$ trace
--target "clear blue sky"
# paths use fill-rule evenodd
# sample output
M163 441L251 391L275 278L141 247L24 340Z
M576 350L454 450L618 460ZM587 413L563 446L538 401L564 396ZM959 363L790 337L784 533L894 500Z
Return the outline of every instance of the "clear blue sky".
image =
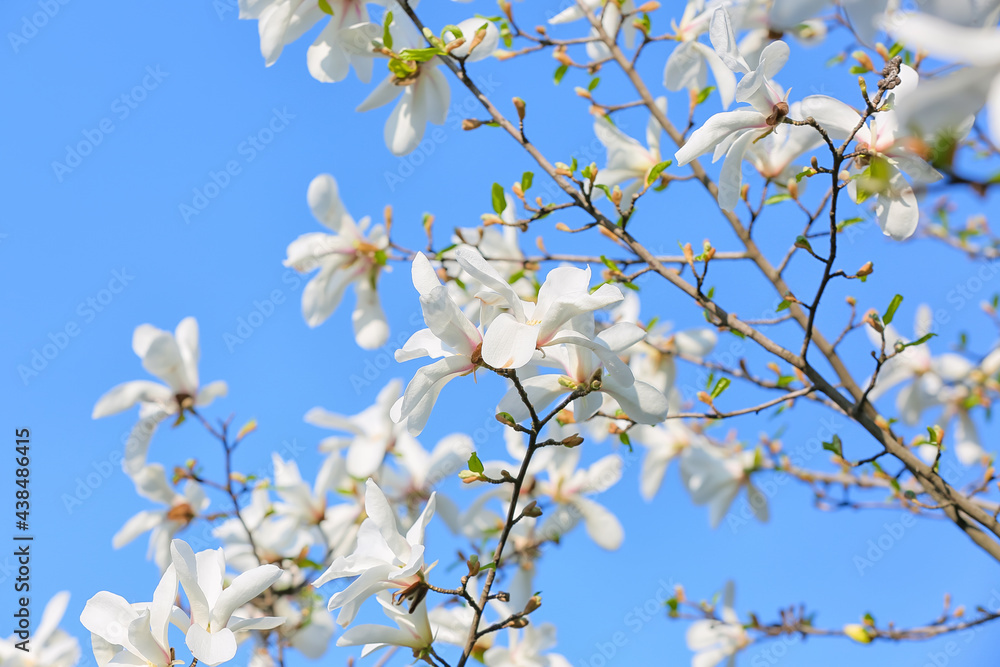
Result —
M388 109L354 114L366 90L353 76L340 84L322 85L308 75L304 54L315 33L288 47L275 67L264 68L255 23L236 20L235 0L210 3L49 3L59 10L34 32L24 27L45 3L16 0L0 6L2 30L25 38L0 45L6 215L0 225L0 251L4 273L1 393L10 449L15 426L32 429L35 615L57 590L73 592L64 627L90 646L77 618L87 598L109 589L133 601L148 600L158 578L154 564L145 561L145 538L114 552L110 538L128 517L147 506L119 468L108 464L133 421L133 413L95 422L89 418L95 399L118 382L146 377L129 345L134 326L147 322L168 330L190 314L201 324L202 380L226 379L231 393L209 412L261 424L237 463L247 471L267 466L271 452L290 442L306 449L297 460L309 477L320 459L314 447L325 434L301 421L316 404L348 415L365 408L390 378L409 378L417 365L386 364L388 351L363 352L353 342L346 308L315 331L305 326L299 311L300 286L281 264L287 243L302 233L320 230L305 204L306 186L320 172L334 173L349 211L358 219L393 205L399 242L420 247L422 212L434 212L441 245L452 227L474 225L489 208L491 183L510 184L531 166L526 155L497 130L460 131L451 125L419 166L390 154L381 140ZM539 619L559 622L560 651L576 665L600 665L598 645L622 631L627 641L608 664L689 664L682 623L669 622L660 609L648 622L636 623L633 611L656 597L662 582L684 584L692 597L708 597L729 578L737 580L737 610L774 620L778 607L807 603L821 625L837 627L870 611L879 621L910 625L932 621L945 591L970 609L988 603L1000 577L992 563L946 522L919 521L862 577L854 562L901 512L825 513L812 509L807 489L784 484L773 499L771 524L709 530L706 510L693 507L673 467L659 495L648 505L638 496L638 448L620 484L598 499L619 513L627 538L619 553L603 553L579 530L543 558L536 586L546 593ZM871 225L842 251L846 270L874 259L877 271L865 285L849 284L861 307L883 308L895 292L908 297L896 319L907 334L916 304L923 300L952 315L932 347L940 352L964 330L977 352L989 349L993 334L974 302L957 307L948 293L966 282L978 267L927 240L894 245ZM539 55L523 61L478 63L475 70L504 110L515 95L528 100L530 135L552 159L604 162L595 149L586 105L570 89L588 80L571 72L558 89L552 86L553 59ZM644 201L633 232L659 253L710 237L721 250L737 249L710 200L695 184L680 183ZM926 665L950 640L885 647L822 639L792 643L780 657L754 646L740 664ZM421 440L428 448L448 433L490 425L500 385L485 383L475 392L449 386ZM779 79L797 99L811 92L848 90L854 78L843 68L823 69L826 52L804 52L793 43L796 55ZM712 273L721 303L748 317L774 306L775 296L745 265ZM164 427L153 442L150 459L171 466L193 456L217 467L218 447L192 422L175 431ZM804 407L777 416L748 417L730 423L746 440L785 427L784 442L793 451L815 435L821 414ZM404 265L381 281L394 341L406 339L419 306ZM699 311L658 280L643 281L644 315L656 314L682 328L702 322ZM766 249L780 253L800 231L801 219L791 204L780 204L757 224ZM536 233L547 234L549 249L614 253L597 235L569 240L554 235L555 221L580 222L571 215L547 219L522 244L530 251ZM994 629L965 640L948 664L980 665L1000 648ZM223 337L276 292L282 301L244 343L230 350ZM426 1L430 24L454 23L476 11L493 14L496 6L480 0L468 5ZM197 215L185 220L181 210L232 160L240 170ZM24 380L16 370L68 327L76 332L40 372ZM658 95L668 45L659 44L643 56L642 70ZM837 285L820 320L836 330L845 317L844 285ZM868 342L860 336L845 347L860 378L868 372ZM863 434L845 425L837 431L855 456L874 450ZM69 171L52 167L85 138L97 145ZM597 91L604 102L631 100L609 71ZM452 84L452 105L458 116L483 117L463 90ZM547 2L517 4L524 26L543 22ZM0 618L9 618L14 596L5 569L0 569ZM96 473L101 478L81 504L67 511L65 499ZM796 259L792 273L807 295L813 290L809 263ZM639 112L621 117L625 130L642 138L647 116ZM274 138L258 150L246 142L274 121ZM478 446L482 457L499 458L503 443L496 437ZM671 116L683 123L687 95L671 94ZM969 202L964 210L997 210L994 198ZM611 445L587 445L586 461L604 456ZM726 405L753 400L754 395L733 389ZM349 378L364 377L367 368L374 381L355 391ZM353 652L333 648L326 659L338 663ZM998 430L986 426L983 439L991 450ZM986 284L974 301L991 296L998 286ZM795 332L778 330L777 338L791 342ZM738 340L724 335L722 352ZM562 34L583 34L579 23Z

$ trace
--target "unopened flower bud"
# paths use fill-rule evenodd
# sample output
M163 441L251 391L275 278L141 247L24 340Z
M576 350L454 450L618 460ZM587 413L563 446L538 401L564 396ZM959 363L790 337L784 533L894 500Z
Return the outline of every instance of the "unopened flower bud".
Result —
M495 417L497 421L509 427L513 427L516 426L516 422L513 417L509 413L505 412L501 412L497 414L496 413Z
M478 481L481 479L480 473L477 473L470 470L464 470L459 472L459 478L463 483L468 484Z
M523 516L536 518L542 515L542 510L537 505L537 501L532 501L522 509L522 514Z
M844 626L843 630L846 636L859 643L866 644L870 643L872 641L872 637L867 628L860 624L848 624Z
M526 107L525 103L522 99L518 97L514 97L512 101L517 111L518 116L519 120L523 121L525 116Z
M578 446L584 442L584 438L578 434L574 434L570 436L565 438L561 442L562 446L569 448L573 448Z
M512 191L520 200L524 201L524 193L520 183L516 182L511 187Z
M869 276L873 271L873 264L871 261L867 261L857 272L856 274L858 277Z
M661 4L654 0L652 0L639 6L635 11L637 13L649 13L654 11L660 8Z
M851 296L847 296L845 299L846 303L851 306L856 306L857 302L855 297Z
M481 566L477 554L472 554L467 561L468 571L469 577L475 576L481 571Z
M867 53L859 50L854 52L852 56L860 65L870 71L877 71L873 63Z
M479 127L484 124L484 122L476 119L463 119L461 126L463 130L467 131L475 129Z
M542 601L540 595L533 595L526 604L522 613L526 615L531 613L536 610L541 606Z
M612 190L611 196L611 200L613 204L617 207L621 204L623 198L623 194L619 186L615 185Z
M509 627L513 628L518 629L526 627L529 623L528 619L523 617L518 617L510 622Z

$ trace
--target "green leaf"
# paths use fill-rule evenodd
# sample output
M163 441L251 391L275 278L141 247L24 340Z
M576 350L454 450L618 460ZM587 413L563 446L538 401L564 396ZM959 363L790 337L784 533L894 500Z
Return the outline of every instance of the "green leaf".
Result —
M855 217L842 221L837 224L837 232L843 231L847 227L864 221L864 218L860 217Z
M651 184L658 179L662 172L672 164L672 160L667 160L657 164L652 168L647 177L647 185Z
M633 450L628 434L624 431L619 433L619 439L622 444L628 447L630 452L634 451Z
M883 325L889 325L892 321L897 310L903 300L903 296L896 294L892 299L885 313L882 318Z
M600 82L600 78L598 77L594 77L590 82L587 87L588 91L593 91L598 86Z
M492 187L492 206L497 215L501 215L507 207L506 200L502 186L495 182Z
M468 461L468 469L473 472L477 473L481 473L484 471L484 467L482 463L475 452L473 452L470 457Z
M701 90L700 90L696 97L695 101L695 105L699 105L705 102L714 90L717 88L713 86L709 86Z
M850 68L850 73L854 74L858 74L862 75L867 73L869 71L866 67L859 65L855 65Z
M387 49L392 49L393 41L390 30L393 18L392 12L391 11L386 14L383 29L383 43Z
M527 171L523 173L521 181L521 187L523 192L527 192L531 188L533 181L533 172Z
M443 258L444 254L451 250L455 248L458 244L454 243L437 252L435 257L439 260Z
M554 77L554 83L558 85L561 81L568 70L568 65L560 65L555 72Z
M906 348L920 345L926 342L938 334L932 333L928 333L916 340L908 343L902 344L900 347L901 350Z
M318 5L320 10L328 15L333 16L334 12L328 1L329 0L319 0Z
M811 168L807 168L800 172L795 177L798 184L803 178L810 177L818 173L817 171Z
M842 442L838 435L834 434L831 442L823 442L821 447L825 450L830 451L843 459Z
M427 47L418 49L407 49L402 51L400 55L404 60L416 62L426 62L437 56L445 54L445 51L436 47Z
M776 308L776 312L780 312L789 308L791 302L786 299L783 299Z
M710 394L713 399L718 397L730 386L731 382L730 378L725 377L721 377L716 383L712 390L711 390Z
M903 51L904 45L898 42L893 44L888 53L887 58L890 60Z
M779 193L771 196L766 199L764 203L765 205L769 205L782 202L791 199L791 195L787 193Z

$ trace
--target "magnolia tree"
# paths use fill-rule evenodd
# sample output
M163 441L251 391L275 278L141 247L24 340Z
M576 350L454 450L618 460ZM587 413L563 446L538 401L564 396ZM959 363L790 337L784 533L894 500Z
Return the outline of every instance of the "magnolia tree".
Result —
M211 415L227 384L199 381L199 326L187 317L171 333L146 323L135 329L132 348L152 377L117 385L95 403L95 419L139 408L122 463L138 494L158 505L134 515L113 538L117 548L149 532L149 555L162 574L143 601L100 591L81 614L99 665L224 664L247 642L254 666L283 665L292 651L317 660L334 644L360 657L376 652L435 665L567 666L555 648L557 619L544 615L536 564L579 528L603 549L617 550L626 538L615 507L595 498L623 478L623 448L645 452L638 480L641 497L654 502L673 461L691 498L718 527L741 492L760 522L772 512L760 481L777 474L808 487L818 510L890 508L951 523L958 546L1000 561L1000 522L993 454L980 436L1000 385L1000 348L935 339L938 314L908 294L873 304L863 284L880 262L848 266L837 248L868 223L900 245L917 234L941 244L939 262L976 260L990 272L999 244L975 209L963 225L951 221L1000 180L988 172L1000 146L1000 1L690 0L684 7L619 0L578 0L552 9L549 25L525 26L508 0L490 17L453 4L454 23L429 24L415 0L240 0L241 18L256 20L266 66L315 25L323 25L307 53L308 72L319 82L376 81L358 112L390 105L383 142L395 156L416 150L431 124L444 124L453 90L465 88L482 109L462 121L463 130L506 135L537 166L503 184L462 181L493 199L480 225L441 232L425 217L426 248L415 251L396 241L389 208L382 225L350 215L334 175L320 174L308 185L307 202L324 231L307 231L289 244L285 264L311 277L301 296L305 324L339 326L344 292L353 287L351 321L358 346L370 351L386 344L391 333L379 297L380 275L393 263L408 268L425 325L394 353L413 379L384 386L375 404L353 417L314 407L304 419L335 433L320 443L323 465L308 471L274 453L272 477L241 473L238 453L255 428ZM861 643L923 640L991 623L1000 615L986 600L964 600L917 628L879 622L859 608L856 622L826 627L796 606L773 617L735 610L732 583L719 581L716 591L672 591L662 617L685 622L693 666L711 667L773 638L821 635ZM591 83L574 91L607 157L594 163L548 153L533 141L532 120L557 112L520 98L494 100L473 82L479 61L555 58L555 85L570 71ZM789 455L780 437L740 433L740 415L828 411L852 429L829 434L811 468ZM442 392L459 392L495 411L504 435L477 452L469 435L454 433L430 448L419 441ZM684 197L704 188L729 234L664 255L680 234L644 204L661 197ZM0 646L3 664L68 667L80 658L77 642L57 628L68 598L62 593L47 606L30 660L10 642ZM847 82L843 96L795 95L781 85L782 68L792 55L815 60L819 41L845 51L831 62L809 64L818 80ZM184 452L157 451L155 434L164 427L198 428L217 440L225 472L214 479ZM738 315L727 282L763 279L776 306L752 318ZM658 318L686 308L704 315L704 326L672 333ZM641 299L655 279L670 289L669 309ZM686 393L675 382L683 365L698 369L702 386ZM644 137L620 129L623 112L648 116ZM894 328L905 295L916 320L911 336ZM846 358L842 342L870 338L871 352ZM600 251L579 255L547 250L570 241ZM618 80L619 99L605 99L599 80ZM639 76L639 60L662 67L662 77ZM507 388L499 394L476 378L495 374ZM465 493L444 496L442 481L466 484ZM722 341L739 341L737 355L713 352ZM204 526L195 549L184 539L197 523ZM381 206L354 192L351 208ZM529 253L522 236L545 230ZM998 326L996 298L982 309ZM966 326L987 328L974 313Z

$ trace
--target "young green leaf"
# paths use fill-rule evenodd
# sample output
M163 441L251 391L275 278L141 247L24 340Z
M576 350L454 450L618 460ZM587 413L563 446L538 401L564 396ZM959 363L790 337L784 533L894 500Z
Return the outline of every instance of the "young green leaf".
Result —
M903 300L903 296L896 294L892 299L882 319L883 325L889 325L892 321L897 310Z
M501 215L506 208L506 200L502 186L495 182L492 187L492 205L494 210L497 215Z
M468 469L473 472L477 473L481 473L484 471L484 467L482 463L475 452L473 452L470 457L468 461Z

